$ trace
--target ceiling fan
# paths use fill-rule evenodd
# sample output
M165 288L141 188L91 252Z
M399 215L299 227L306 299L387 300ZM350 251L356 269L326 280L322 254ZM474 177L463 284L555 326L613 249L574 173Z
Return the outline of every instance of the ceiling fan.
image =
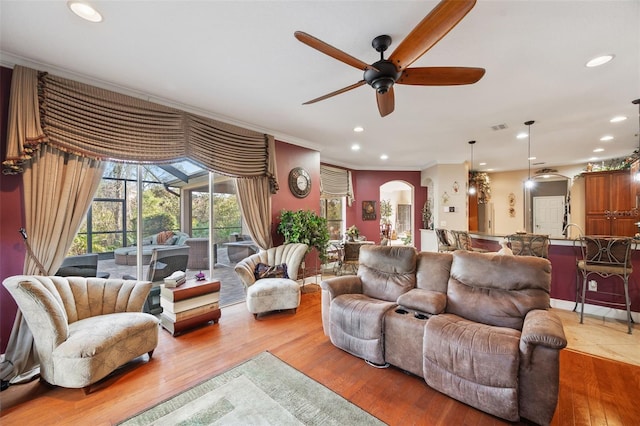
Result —
M376 89L376 98L380 115L384 117L394 111L395 104L393 84L399 84L427 86L462 85L476 83L486 73L484 68L458 67L423 67L409 68L410 65L418 59L442 38L474 7L476 0L442 0L409 34L388 58L384 60L384 53L391 44L391 37L387 35L377 36L372 42L373 48L380 53L380 60L372 64L368 64L304 32L297 31L293 34L298 40L323 53L349 65L364 71L363 79L354 84L306 102L302 105L315 103L367 84Z

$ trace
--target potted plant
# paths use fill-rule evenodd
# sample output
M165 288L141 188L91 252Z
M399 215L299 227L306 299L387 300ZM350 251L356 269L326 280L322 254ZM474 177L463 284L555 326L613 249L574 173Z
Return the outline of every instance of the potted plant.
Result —
M326 219L309 210L300 210L296 211L282 210L280 216L280 222L278 226L277 231L283 235L286 243L303 243L309 245L309 252L313 247L317 250L321 263L327 262L327 248L330 239Z

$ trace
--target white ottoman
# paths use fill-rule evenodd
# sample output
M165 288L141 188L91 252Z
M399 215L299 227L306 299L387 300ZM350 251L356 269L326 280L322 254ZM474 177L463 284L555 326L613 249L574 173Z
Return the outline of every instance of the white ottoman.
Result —
M299 284L294 280L282 278L264 278L257 281L252 285L248 287L246 301L249 312L254 314L255 318L262 313L279 310L290 309L296 310L299 305L301 292Z

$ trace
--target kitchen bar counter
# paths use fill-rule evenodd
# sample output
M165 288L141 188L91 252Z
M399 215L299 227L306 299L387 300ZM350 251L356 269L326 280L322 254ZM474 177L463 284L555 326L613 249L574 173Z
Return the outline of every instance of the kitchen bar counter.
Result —
M577 259L582 257L580 247L573 239L557 238L550 238L549 256L552 266L551 296L553 307L570 310L574 309L576 302L576 287L582 284L582 279L576 268ZM632 251L632 261L633 271L629 283L629 289L633 318L636 323L640 323L640 272L640 241L636 241ZM501 248L498 242L507 236L501 235L478 233L470 233L473 241L473 247L483 248L496 253ZM608 307L603 305L585 305L585 312L600 316L614 317L626 321L626 311ZM622 281L616 277L608 279L597 277L598 286L607 292L609 288L614 288L617 293L622 290Z

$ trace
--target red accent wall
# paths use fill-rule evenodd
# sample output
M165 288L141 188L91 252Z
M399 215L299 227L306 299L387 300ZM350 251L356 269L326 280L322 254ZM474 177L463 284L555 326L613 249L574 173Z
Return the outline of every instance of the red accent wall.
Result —
M277 233L277 227L280 222L279 217L282 210L311 210L319 214L320 206L320 152L280 141L276 141L277 174L279 183L279 191L272 198L272 234L274 246L283 244L283 236ZM288 178L290 170L296 167L301 167L307 170L311 177L311 192L306 198L296 198L289 189ZM314 251L306 257L306 263L309 267L316 264L318 258L316 252Z
M356 200L351 207L347 206L346 219L347 228L354 224L359 228L361 234L366 236L368 239L380 243L380 227L379 212L380 186L391 181L403 181L413 187L414 191L414 200L413 205L415 221L414 238L414 246L420 249L421 245L419 228L422 228L422 208L427 198L427 188L421 186L420 171L380 171L352 170L352 176L355 198ZM377 220L367 221L362 220L362 201L373 200L377 201L376 206Z
M0 175L0 282L9 276L22 274L25 256L25 248L18 230L23 226L24 220L23 191L22 179L20 175ZM4 67L0 67L0 157L4 162L6 155L6 144L10 87L12 70ZM0 285L0 352L4 354L12 327L17 307L13 299L4 286Z

